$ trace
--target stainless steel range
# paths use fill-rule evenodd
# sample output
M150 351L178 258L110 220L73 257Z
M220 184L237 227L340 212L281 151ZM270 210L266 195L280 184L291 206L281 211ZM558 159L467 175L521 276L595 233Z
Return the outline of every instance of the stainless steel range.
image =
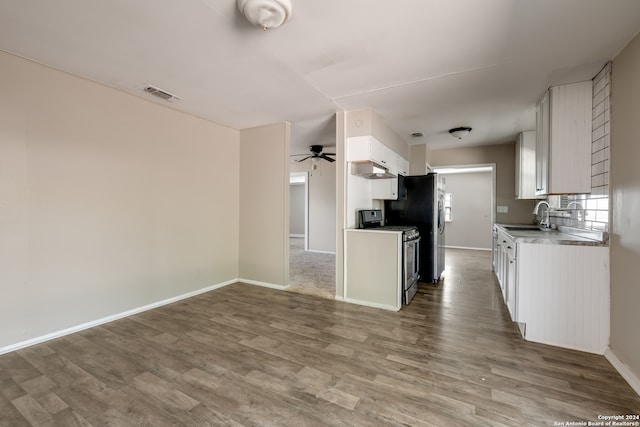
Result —
M403 261L403 304L408 304L417 292L418 286L420 263L420 255L419 250L420 235L417 227L401 225L387 226L382 225L382 210L358 210L359 228L364 229L372 229L386 231L397 231L402 232L403 246L402 263Z

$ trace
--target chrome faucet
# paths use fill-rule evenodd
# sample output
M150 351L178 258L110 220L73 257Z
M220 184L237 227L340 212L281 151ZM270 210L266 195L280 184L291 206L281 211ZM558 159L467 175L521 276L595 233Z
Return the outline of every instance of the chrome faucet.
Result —
M570 201L567 205L567 209L571 209L571 205L575 205L576 209L578 212L578 219L579 221L583 221L585 216L585 211L584 207L581 202L575 201Z
M576 201L570 201L567 205L567 209L570 209L572 205L572 204L576 206L576 210L577 209L584 209L583 205L580 202ZM579 205L579 208L578 207Z
M549 228L550 226L550 218L549 220L550 207L549 203L547 201L541 200L543 201L540 201L536 204L532 213L538 215L540 206L545 204L547 208L545 217L540 221L539 225L546 227L544 228Z

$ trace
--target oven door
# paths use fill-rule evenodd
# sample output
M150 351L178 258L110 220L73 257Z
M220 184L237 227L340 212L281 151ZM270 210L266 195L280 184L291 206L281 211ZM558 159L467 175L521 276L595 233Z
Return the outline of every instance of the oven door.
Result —
M408 304L418 291L419 267L419 245L420 237L404 242L403 265L403 303Z

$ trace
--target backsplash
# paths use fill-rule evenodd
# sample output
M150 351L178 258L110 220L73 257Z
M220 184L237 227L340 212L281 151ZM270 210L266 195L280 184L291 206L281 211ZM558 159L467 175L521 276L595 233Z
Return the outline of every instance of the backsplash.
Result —
M559 210L552 210L550 214L550 220L552 224L568 226L590 230L609 231L609 182L610 160L610 88L611 66L609 62L598 74L593 80L592 165L592 190L591 194L564 196L549 196L548 200L551 206Z

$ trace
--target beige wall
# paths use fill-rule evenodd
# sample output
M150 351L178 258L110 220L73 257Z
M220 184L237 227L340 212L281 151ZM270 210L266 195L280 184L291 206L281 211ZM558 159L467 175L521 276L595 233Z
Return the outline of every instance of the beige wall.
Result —
M297 183L295 184L290 184L290 191L289 228L290 235L305 235L305 215L306 211L305 194L305 184Z
M497 223L529 223L533 220L532 211L536 201L515 199L515 144L505 144L449 149L431 150L430 155L430 163L433 167L440 166L466 165L496 163L496 205L507 206L509 210L508 214L496 213L495 219Z
M346 117L346 136L350 137L371 135L391 149L396 153L408 160L410 158L409 145L393 130L371 109L363 109L365 110L351 111L347 112Z
M322 161L316 170L310 172L309 183L309 250L324 252L335 252L336 248L335 230L336 226L336 162L331 163Z
M0 217L0 348L60 330L89 322L233 279L238 276L238 206L239 132L222 126L171 110L143 99L0 52Z
M640 286L638 285L640 276L640 221L637 216L640 211L640 144L637 127L640 110L640 35L636 37L613 61L611 80L612 86L611 111L611 241L611 348L618 358L632 370L637 380L640 379L640 316Z
M338 112L336 115L336 174L336 221L337 225L336 230L336 298L340 299L344 297L344 229L346 226L346 181L346 156L345 149L347 133L347 121L345 112Z
M427 172L426 168L426 164L429 163L427 160L430 151L426 144L419 144L415 145L410 145L410 175L423 175Z
M240 279L278 286L288 285L288 233L289 229L287 213L289 209L289 169L290 123L278 123L271 125L242 130L240 136Z
M482 249L492 249L492 205L491 201L493 181L491 172L476 172L474 173L460 173L444 175L446 182L446 192L452 194L452 215L453 221L446 223L446 236L445 240L446 246Z

